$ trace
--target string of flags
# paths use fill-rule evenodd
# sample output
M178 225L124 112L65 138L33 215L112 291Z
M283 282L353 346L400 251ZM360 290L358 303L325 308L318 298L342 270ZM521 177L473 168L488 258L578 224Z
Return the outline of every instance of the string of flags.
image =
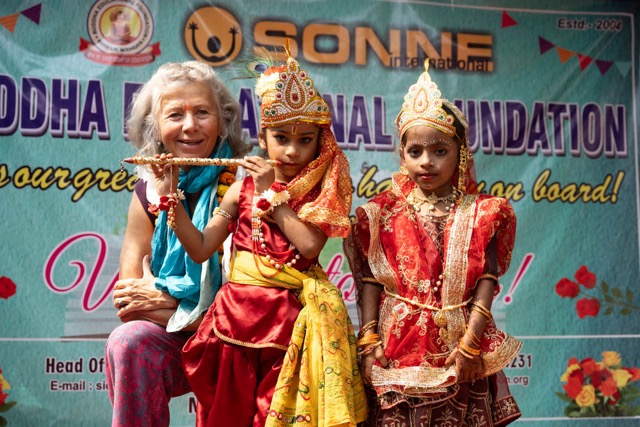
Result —
M542 55L553 49L555 49L561 62L563 64L573 57L577 58L581 71L584 71L590 64L594 63L603 77L609 71L614 64L623 77L627 76L631 68L631 61L613 61L594 58L584 54L566 48L555 44L542 36L538 36L538 40L540 55ZM502 13L502 29L518 25L517 21L504 10Z
M40 21L42 2L36 5L15 13L8 15L0 17L0 24L10 32L13 33L17 24L19 17L23 16L27 18L39 26Z

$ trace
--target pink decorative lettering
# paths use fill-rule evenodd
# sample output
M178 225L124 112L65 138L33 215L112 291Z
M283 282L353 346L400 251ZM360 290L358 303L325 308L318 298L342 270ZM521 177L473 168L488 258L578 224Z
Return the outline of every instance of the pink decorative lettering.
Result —
M45 265L44 272L44 280L48 287L55 293L65 294L72 291L84 281L87 275L88 271L87 267L83 261L79 260L73 260L69 261L69 265L77 269L77 274L70 284L65 285L61 285L56 282L53 277L55 268L56 268L60 258L64 253L80 241L94 239L98 242L98 250L95 261L86 285L82 300L82 306L84 310L89 312L98 308L110 294L118 278L118 271L104 291L99 297L95 304L91 304L92 295L97 284L97 279L104 266L108 248L106 241L101 235L90 232L76 234L66 239L52 251Z

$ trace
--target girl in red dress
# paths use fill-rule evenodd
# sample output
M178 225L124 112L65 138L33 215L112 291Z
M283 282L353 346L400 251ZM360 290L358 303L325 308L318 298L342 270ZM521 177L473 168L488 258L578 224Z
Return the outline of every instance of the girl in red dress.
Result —
M468 141L468 125L463 115L454 105L443 99L435 83L431 81L426 63L424 72L406 95L402 110L396 119L400 140L401 171L392 177L392 189L380 194L356 210L357 222L344 246L358 290L358 302L362 325L357 342L364 380L371 392L368 426L410 426L494 426L507 424L520 416L520 412L508 389L502 369L518 354L522 343L497 329L491 314L491 306L498 279L508 268L515 238L516 220L512 207L506 199L478 193Z
M284 65L270 68L257 80L256 93L261 99L261 130L259 144L273 162L257 156L245 157L240 163L250 175L231 186L203 232L192 226L178 194L174 192L178 171L168 163L154 167L159 194L164 194L170 222L189 256L198 263L217 250L229 234L233 232L230 281L221 288L196 334L188 341L183 350L183 362L189 382L198 400L197 426L257 426L297 425L353 426L366 418L366 400L357 364L353 328L339 290L329 282L318 262L318 257L328 237L346 237L350 229L351 188L347 158L338 147L330 128L331 116L327 105L314 88L313 81L292 57ZM177 106L176 114L190 109L198 113L198 105Z

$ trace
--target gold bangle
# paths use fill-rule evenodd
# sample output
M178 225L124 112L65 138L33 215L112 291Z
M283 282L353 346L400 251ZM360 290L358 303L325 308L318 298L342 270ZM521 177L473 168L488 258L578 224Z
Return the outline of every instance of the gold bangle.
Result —
M474 355L474 356L478 356L481 354L481 350L479 349L475 349L465 344L463 343L465 342L460 341L459 343L459 347L468 353Z
M479 313L483 316L488 320L490 320L492 319L492 315L490 313L488 314L484 311L474 306L474 307L471 308L471 311L475 311Z
M359 280L363 283L367 283L376 285L381 286L381 284L378 280L371 278L366 278L366 277Z
M362 338L363 337L365 332L371 329L372 329L378 325L378 321L376 320L372 320L364 325L359 331L358 334L358 339Z
M360 348L365 347L375 342L380 341L379 335L377 334L371 334L358 340L356 343L357 348Z
M473 330L469 329L468 328L465 334L466 336L468 332L470 335L471 333L471 341L479 347L480 347L481 341L479 337L475 334Z
M458 349L459 353L463 355L465 358L470 359L474 359L478 356L474 356L468 353L464 350L462 348L458 347Z
M490 279L494 281L495 281L496 286L499 282L499 281L498 277L494 275L489 273L484 273L486 274L482 274L478 279L476 283L484 279Z
M474 359L480 357L481 352L478 348L477 350L465 345L464 343L460 342L459 341L458 347L457 347L459 352L465 357L470 359Z
M224 210L219 207L216 207L213 212L213 215L219 215L229 220L230 221L234 221L234 220L233 216Z
M471 302L472 307L471 310L480 312L483 315L488 319L491 320L493 317L490 311L477 302Z
M377 341L358 351L357 354L361 356L363 355L367 355L374 351L377 347L382 345L382 341Z

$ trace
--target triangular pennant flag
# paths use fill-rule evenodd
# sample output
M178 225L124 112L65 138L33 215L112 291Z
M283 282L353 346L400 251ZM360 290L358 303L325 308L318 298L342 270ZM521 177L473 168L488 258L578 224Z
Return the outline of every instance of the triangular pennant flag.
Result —
M620 62L615 62L616 66L616 67L622 75L623 77L627 76L631 68L631 62L627 61L624 61Z
M555 45L549 41L539 36L538 38L539 40L540 54L543 54L554 47L555 47Z
M161 55L160 44L160 42L157 42L151 46L152 50L152 54L156 57Z
M1 17L0 18L0 25L4 26L9 32L13 33L16 25L19 15L20 14L16 13L14 14Z
M593 58L587 56L582 54L578 53L578 58L580 65L581 70L584 71L589 65L593 60Z
M80 38L80 40L79 51L83 51L88 48L91 44L90 42L82 38Z
M613 64L613 61L595 60L596 64L598 68L602 75L605 75L606 73Z
M503 11L502 14L502 28L505 28L517 25L519 23L514 19L505 11Z
M561 47L557 47L556 49L559 56L561 62L563 63L567 62L570 58L574 56L575 52L573 51L568 50Z
M35 23L39 25L40 21L41 8L42 4L41 3L34 6L24 10L20 12L20 13Z

